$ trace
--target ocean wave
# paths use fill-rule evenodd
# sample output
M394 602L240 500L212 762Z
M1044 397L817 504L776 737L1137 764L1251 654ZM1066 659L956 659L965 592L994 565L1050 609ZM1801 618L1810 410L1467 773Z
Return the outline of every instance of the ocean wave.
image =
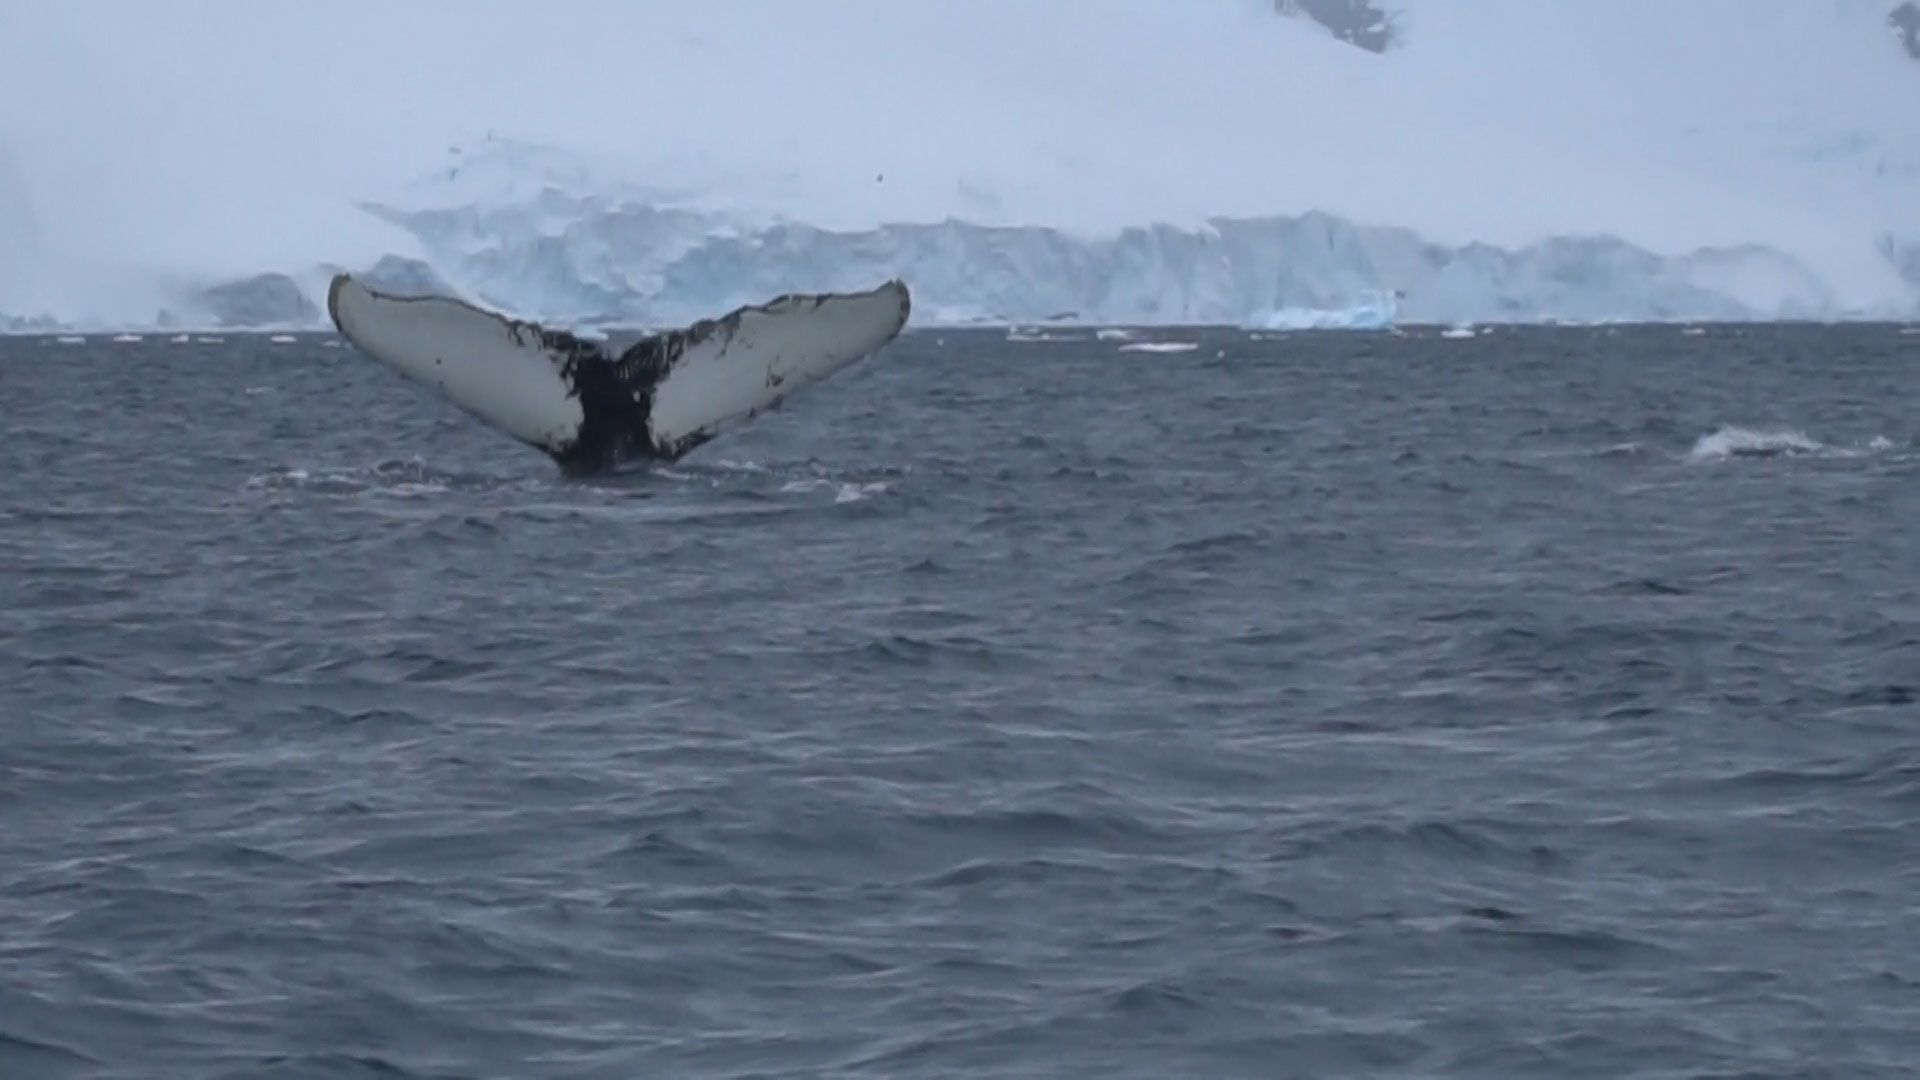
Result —
M1725 425L1698 438L1688 456L1695 462L1723 461L1733 459L1813 456L1835 458L1853 458L1896 450L1895 442L1882 435L1874 435L1858 446L1843 446L1821 441L1794 427L1751 428L1734 425Z

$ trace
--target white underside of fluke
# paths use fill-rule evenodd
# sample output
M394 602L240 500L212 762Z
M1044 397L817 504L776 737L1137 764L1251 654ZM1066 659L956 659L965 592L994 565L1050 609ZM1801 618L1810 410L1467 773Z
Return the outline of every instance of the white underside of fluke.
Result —
M693 325L684 351L655 391L650 430L657 444L677 445L691 437L715 435L775 406L797 390L819 382L891 341L903 328L909 313L909 291L897 280L869 292L781 297L763 306L743 308L718 320Z
M563 358L544 346L538 328L446 297L399 297L373 291L344 273L331 280L327 309L337 328L354 346L409 377L436 387L457 405L491 425L529 444L552 451L576 437L585 416L582 405L562 375Z
M867 292L785 296L663 334L668 368L658 382L628 389L653 395L646 436L656 452L669 457L780 404L795 391L818 382L887 344L904 328L911 306L906 285L893 281ZM568 346L541 327L445 297L403 297L380 293L341 273L331 283L327 308L337 328L353 345L409 377L436 387L457 405L507 434L551 452L559 452L578 439L588 412L568 375ZM613 361L597 343L574 338L570 347Z

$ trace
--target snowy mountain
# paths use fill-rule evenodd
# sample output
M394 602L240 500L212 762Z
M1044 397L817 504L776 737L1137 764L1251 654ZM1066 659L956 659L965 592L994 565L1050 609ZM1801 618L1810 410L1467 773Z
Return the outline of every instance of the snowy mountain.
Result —
M30 35L0 36L0 314L4 327L319 326L326 276L346 266L402 290L453 292L533 318L604 324L676 323L787 291L856 288L899 274L916 289L915 322L1271 323L1318 310L1376 322L1385 295L1402 321L1920 318L1919 8L1869 0L1163 0L722 2L578 1L549 9L422 0L396 10L345 0L311 11L236 5L232 33L288 43L238 58L142 7L118 9L113 34L63 5L0 9ZM498 64L493 45L532 28L578 36L563 79L550 61ZM451 25L467 36L424 56L406 43ZM28 92L67 103L59 116L14 106Z

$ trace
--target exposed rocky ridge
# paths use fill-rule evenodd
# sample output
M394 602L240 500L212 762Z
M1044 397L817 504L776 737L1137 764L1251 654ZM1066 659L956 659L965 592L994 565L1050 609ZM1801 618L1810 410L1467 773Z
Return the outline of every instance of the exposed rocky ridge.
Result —
M1908 56L1920 62L1920 5L1909 0L1893 9L1888 18L1888 22L1900 37Z
M1281 14L1294 17L1305 16L1325 28L1338 39L1371 52L1382 53L1397 42L1397 33L1392 16L1372 0L1275 0L1275 9Z

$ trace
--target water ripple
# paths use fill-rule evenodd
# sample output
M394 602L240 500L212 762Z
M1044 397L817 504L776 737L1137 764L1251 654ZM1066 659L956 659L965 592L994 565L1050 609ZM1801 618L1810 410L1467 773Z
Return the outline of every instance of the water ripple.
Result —
M886 358L678 463L580 481L344 349L229 338L138 353L109 341L1 360L13 437L0 452L0 1077L1142 1076L1901 1075L1920 1054L1911 846L1920 806L1913 719L1920 651L1910 350L1889 327L1774 327L1685 337L1666 328L1510 329L1465 339L1181 330L1193 353L1122 365L1098 334L1023 344L992 332L909 336Z

